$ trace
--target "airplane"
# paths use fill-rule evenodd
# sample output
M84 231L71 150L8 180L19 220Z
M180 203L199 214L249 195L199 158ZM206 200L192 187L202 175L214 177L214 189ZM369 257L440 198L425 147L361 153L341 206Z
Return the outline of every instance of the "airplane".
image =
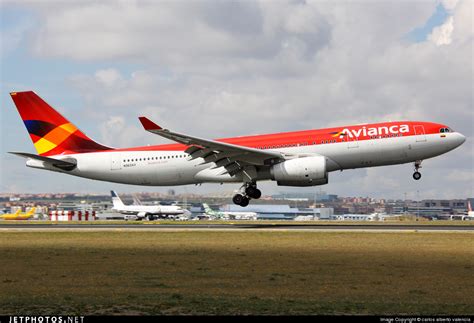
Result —
M466 216L467 216L467 219L474 219L474 212L472 208L470 200L468 200L468 208Z
M321 129L257 135L212 140L192 136L160 127L146 117L138 117L146 131L177 142L170 144L125 148L112 148L92 140L32 91L10 93L38 153L10 152L27 159L26 166L97 180L127 184L151 186L167 186L210 183L241 183L241 187L233 197L233 202L243 207L247 206L250 200L260 198L262 193L257 187L259 181L276 181L277 185L302 187L328 184L330 172L360 168L412 163L414 167L413 179L421 179L420 167L423 160L438 156L454 149L465 142L466 137L444 124L420 121L399 121L336 127Z
M150 205L125 205L115 191L111 191L113 206L112 210L113 210L126 215L125 219L134 219L141 220L146 217L150 220L153 220L158 217L171 217L181 215L190 215L190 212L178 206Z
M33 218L36 208L34 207L30 209L30 211L23 213L21 213L21 210L16 211L18 212L13 213L0 215L0 219L7 220L27 220Z
M14 213L2 213L4 214L0 215L0 218L7 217L15 217L19 215L21 211L21 209L19 209Z
M225 212L212 210L207 203L203 203L204 211L205 209L205 214L207 215L211 218L216 218L228 220L234 220L232 219L241 220L256 220L257 218L257 213L255 212L233 212L223 211Z

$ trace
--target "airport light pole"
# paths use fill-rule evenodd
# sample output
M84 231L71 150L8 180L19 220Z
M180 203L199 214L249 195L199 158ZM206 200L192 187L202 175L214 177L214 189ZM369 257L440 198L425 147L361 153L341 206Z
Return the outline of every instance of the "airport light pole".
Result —
M416 221L420 220L419 219L419 202L420 204L419 195L419 190L417 190L417 214Z
M405 215L409 212L406 211L408 210L407 205L407 194L408 193L404 192L404 207L403 212Z

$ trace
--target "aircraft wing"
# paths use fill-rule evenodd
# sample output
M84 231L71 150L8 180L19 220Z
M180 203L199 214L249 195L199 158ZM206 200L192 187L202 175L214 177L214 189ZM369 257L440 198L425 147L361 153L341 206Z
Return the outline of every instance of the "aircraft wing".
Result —
M145 130L163 137L189 146L185 152L191 155L190 160L202 157L204 160L203 164L212 162L216 163L216 168L221 167L225 167L228 173L232 176L241 171L247 165L261 166L262 165L271 165L286 159L283 153L275 151L262 150L213 140L205 139L179 133L164 129L145 117L138 117Z

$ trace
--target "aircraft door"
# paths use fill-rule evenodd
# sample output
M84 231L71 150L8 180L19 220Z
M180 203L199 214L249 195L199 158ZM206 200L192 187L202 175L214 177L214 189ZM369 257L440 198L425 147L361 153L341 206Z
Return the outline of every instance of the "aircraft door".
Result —
M416 142L426 142L426 137L424 127L423 125L415 125L414 128L416 140Z
M111 153L111 170L120 170L122 165L121 160L121 154L117 153Z

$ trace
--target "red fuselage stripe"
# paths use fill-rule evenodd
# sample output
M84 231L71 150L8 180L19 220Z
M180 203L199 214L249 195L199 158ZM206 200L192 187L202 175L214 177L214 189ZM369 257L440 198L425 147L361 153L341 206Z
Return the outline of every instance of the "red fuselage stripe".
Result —
M448 128L445 125L427 122L420 122L408 121L406 122L394 122L360 125L301 131L239 137L216 139L216 141L224 142L242 146L263 149L274 149L301 146L327 144L344 142L369 140L379 138L402 137L418 135L439 134L441 128ZM188 146L181 144L166 144L164 145L148 146L118 149L114 151L184 151Z

